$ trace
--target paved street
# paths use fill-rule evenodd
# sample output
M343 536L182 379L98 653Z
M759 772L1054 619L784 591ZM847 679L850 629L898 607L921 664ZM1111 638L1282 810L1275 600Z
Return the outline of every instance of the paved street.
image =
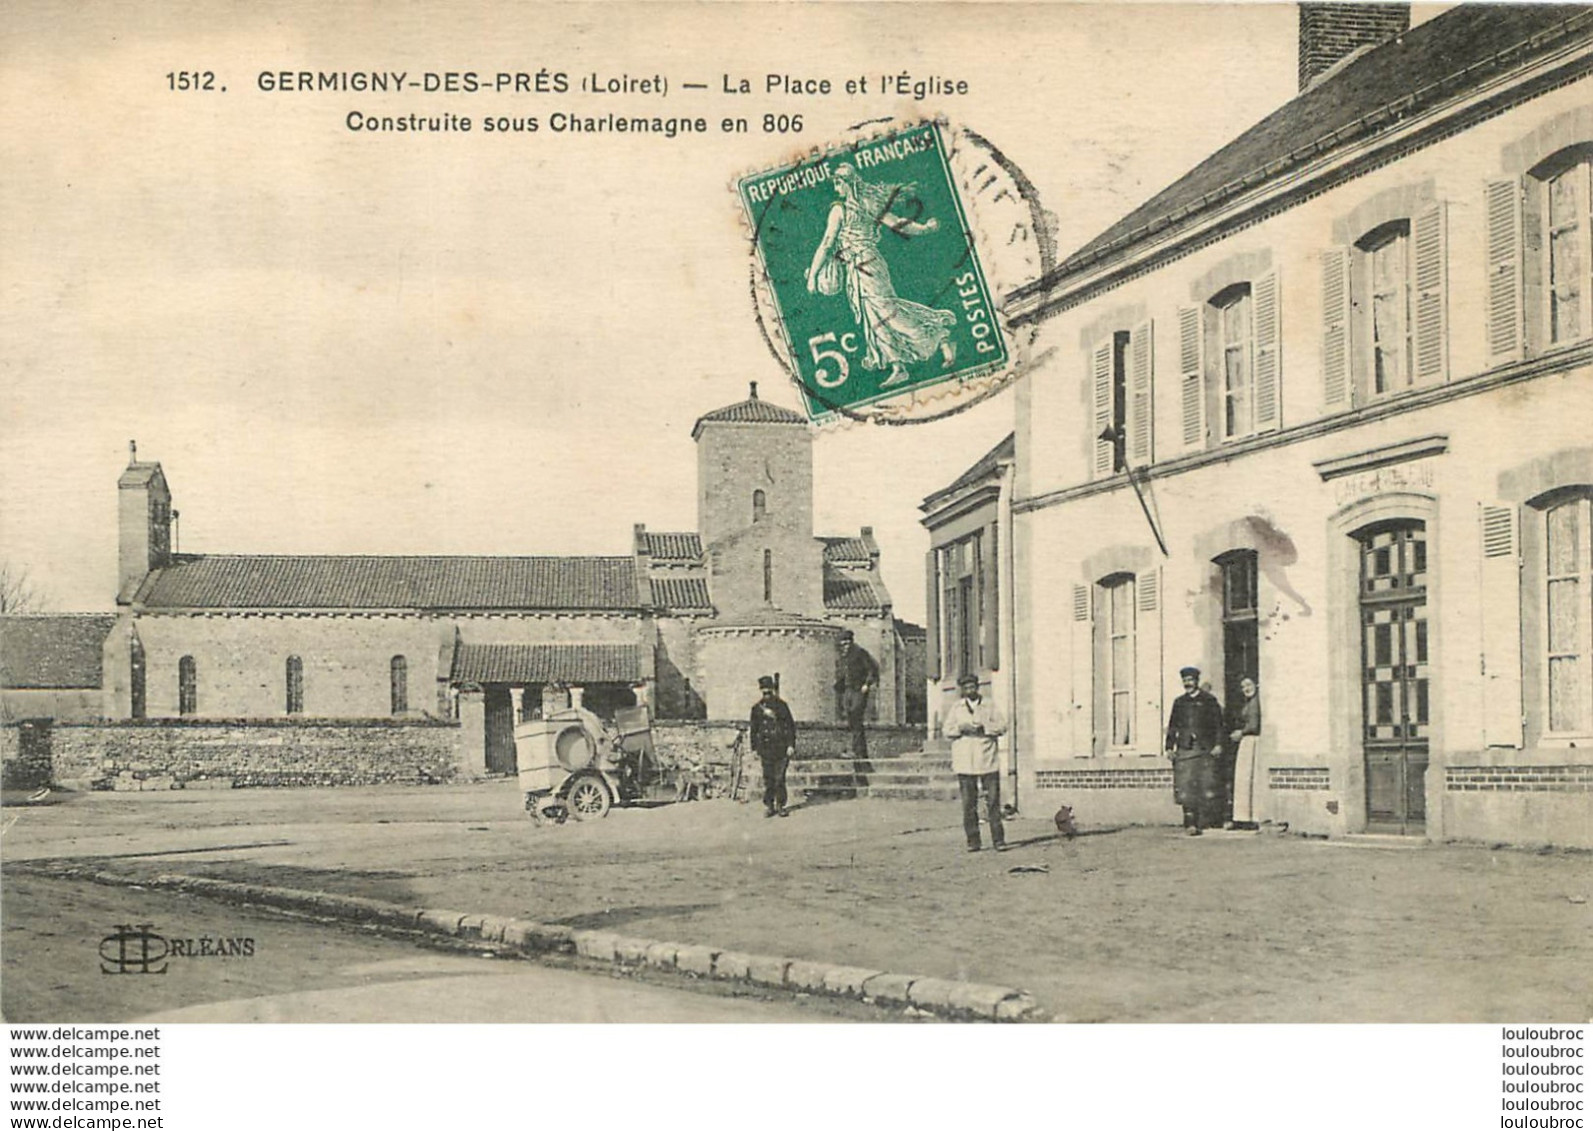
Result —
M954 804L855 800L795 809L788 820L764 820L756 807L720 801L616 812L601 822L537 828L522 815L512 782L458 787L95 794L53 806L5 810L4 859L93 858L102 868L136 875L178 871L613 930L627 934L1026 988L1057 1018L1085 1021L1423 1021L1584 1020L1593 1014L1593 874L1588 855L1364 838L1334 842L1287 836L1216 833L1192 840L1169 828L1092 828L1072 842L1059 841L1045 819L1014 821L1009 853L964 854ZM6 880L5 926L29 922Z
M3 1015L8 1022L157 1020L199 1022L772 1022L837 1021L865 1014L818 999L799 1000L776 994L732 997L719 985L684 988L682 982L659 979L650 984L598 972L421 946L409 941L161 892L107 886L88 882L22 876L6 880L3 944ZM171 955L152 965L165 973L106 975L99 942L123 923L150 923L164 950L179 942L209 940L212 949L227 949L219 940L250 940L231 954Z

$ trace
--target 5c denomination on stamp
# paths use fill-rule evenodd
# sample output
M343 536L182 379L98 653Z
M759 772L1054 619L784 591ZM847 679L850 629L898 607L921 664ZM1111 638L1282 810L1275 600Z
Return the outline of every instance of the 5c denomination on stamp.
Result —
M820 419L949 382L963 382L1002 369L1010 351L938 125L923 123L742 178L737 185L773 309L775 325L812 418Z

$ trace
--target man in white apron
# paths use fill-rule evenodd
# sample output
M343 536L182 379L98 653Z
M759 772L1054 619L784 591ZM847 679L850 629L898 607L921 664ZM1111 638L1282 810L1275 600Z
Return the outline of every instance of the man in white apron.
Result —
M952 739L952 764L958 780L968 852L978 851L982 848L978 809L978 798L981 785L985 794L987 815L994 847L998 852L1005 849L1001 807L998 737L1006 731L1006 721L994 705L981 698L978 677L968 673L959 679L960 699L949 710L944 729Z

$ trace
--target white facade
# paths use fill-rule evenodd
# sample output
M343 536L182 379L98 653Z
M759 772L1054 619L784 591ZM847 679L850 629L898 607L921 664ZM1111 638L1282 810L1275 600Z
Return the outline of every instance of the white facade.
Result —
M1532 843L1593 844L1593 666L1588 497L1593 497L1593 313L1588 254L1593 245L1593 86L1582 38L1258 184L1057 280L1044 335L1059 356L1020 385L1014 525L1018 745L1027 796L1069 802L1089 820L1178 821L1162 733L1182 665L1198 665L1220 699L1243 668L1260 679L1264 721L1256 789L1258 816L1329 835L1373 831Z

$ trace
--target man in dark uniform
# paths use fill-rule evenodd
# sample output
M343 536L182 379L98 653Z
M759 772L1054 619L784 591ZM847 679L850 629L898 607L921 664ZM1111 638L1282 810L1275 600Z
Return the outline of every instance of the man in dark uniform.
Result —
M851 736L852 753L855 759L867 759L867 742L864 724L869 694L877 684L879 677L879 668L873 657L855 643L852 632L846 631L841 636L839 669L836 690Z
M750 742L761 763L764 786L763 800L766 817L787 816L786 774L789 761L794 754L796 736L794 720L787 704L778 696L775 680L768 676L759 677L760 698L750 711Z
M1184 667L1180 673L1185 692L1174 701L1169 717L1164 749L1174 762L1175 798L1183 809L1185 827L1189 836L1200 835L1203 828L1221 824L1222 793L1218 763L1224 723L1222 710L1215 697L1201 688L1199 668Z

